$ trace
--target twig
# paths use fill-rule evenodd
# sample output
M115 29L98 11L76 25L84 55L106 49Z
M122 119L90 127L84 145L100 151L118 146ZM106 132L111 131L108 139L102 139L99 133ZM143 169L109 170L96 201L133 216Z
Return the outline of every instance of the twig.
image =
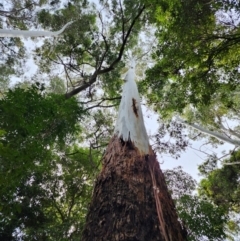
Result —
M140 9L138 13L134 18L127 32L125 38L124 36L123 40L118 56L110 65L110 66L104 69L101 69L101 64L103 63L103 59L99 62L101 63L99 67L96 69L94 73L90 78L89 82L88 82L77 88L65 94L66 99L70 98L75 95L84 90L94 83L99 75L107 73L114 69L114 68L120 61L123 55L125 48L126 45L130 35L136 22L139 18L143 12L145 8L145 5L143 5L141 9ZM104 54L105 56L106 52L106 50Z

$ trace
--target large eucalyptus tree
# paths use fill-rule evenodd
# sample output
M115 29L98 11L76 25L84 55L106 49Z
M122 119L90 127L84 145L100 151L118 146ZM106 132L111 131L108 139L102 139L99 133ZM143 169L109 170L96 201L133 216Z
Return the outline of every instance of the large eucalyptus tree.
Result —
M238 14L238 8L234 1L212 1L208 2L202 1L170 1L108 1L102 0L96 3L84 0L54 1L42 0L38 1L9 1L8 5L0 6L1 27L11 31L1 31L0 36L9 36L1 39L1 52L3 57L0 62L2 70L1 83L7 84L10 77L17 73L21 74L21 68L25 63L26 56L30 54L21 36L32 36L28 41L37 46L31 55L39 70L30 77L38 84L43 83L62 94L51 109L64 120L69 111L60 107L66 103L77 100L81 113L71 120L76 125L76 118L81 118L81 123L77 124L78 134L70 137L67 130L60 144L61 148L55 148L59 136L51 132L53 144L43 144L42 148L50 148L56 157L54 182L50 189L55 190L57 183L61 194L61 183L66 184L65 200L62 204L62 196L49 196L55 209L52 216L56 214L59 225L58 233L64 239L74 239L81 234L82 224L70 219L66 220L64 215L71 217L72 211L76 209L80 218L86 210L78 213L75 200L74 189L80 195L82 189L75 186L78 179L70 183L68 172L72 172L75 166L80 170L89 170L89 166L78 167L75 156L87 160L76 153L82 152L86 154L86 149L77 150L75 144L89 147L89 164L93 160L98 159L113 133L112 124L115 112L106 108L113 108L119 104L122 81L120 77L126 70L125 64L128 50L144 56L145 46L136 48L139 38L148 39L149 35L143 33L149 23L157 23L159 44L154 55L157 65L147 72L147 80L141 82L141 88L150 105L154 103L162 117L171 116L173 112L178 111L190 122L201 119L201 125L206 123L207 127L226 128L223 124L223 118L226 113L237 115L235 109L238 105L236 79L226 82L227 66L232 70L229 76L238 77L238 71L233 71L239 59L232 54L233 46L238 46L237 28L226 29L216 21L217 10L235 8ZM138 151L142 149L136 144L138 139L132 137L128 140L128 133L115 129L115 136L110 143L104 157L103 169L97 182L84 235L85 239L96 236L109 221L103 216L114 215L111 208L107 206L100 223L95 223L96 233L91 232L91 220L95 219L94 207L102 202L105 206L97 206L99 212L106 208L105 200L98 203L97 193L108 189L106 195L114 205L116 214L127 222L111 223L112 233L101 233L108 238L114 234L116 239L121 239L117 227L121 227L121 232L127 237L128 231L124 229L124 224L130 225L131 216L123 213L129 206L139 222L137 227L131 227L129 239L142 230L143 234L135 235L142 241L152 230L156 240L183 240L181 228L177 222L174 206L167 192L162 173L156 165L155 155L146 147L140 157ZM171 125L171 135L179 137L171 153L176 153L187 145L181 134L182 124ZM140 218L141 213L147 215L148 210L143 208L139 210L136 204L139 197L141 201L140 208L146 204L153 218L151 222L161 226L144 226L145 219ZM52 232L54 228L40 232L44 227L39 224L39 233L44 240L52 239L57 233ZM130 105L125 105L137 115L141 105L130 98ZM34 175L30 173L25 181L19 182L22 186L16 186L16 190L24 188ZM57 167L65 167L67 171L61 178L65 181L58 179ZM24 228L32 223L25 222L22 231L30 241L30 231ZM2 126L0 131L1 141L5 139L7 127ZM159 137L159 150L170 148L169 143L162 143ZM115 160L117 160L127 179L122 180ZM4 223L10 226L10 236L20 224ZM52 120L52 126L64 125L69 122ZM134 203L133 207L128 203L121 199L125 194ZM73 145L67 149L62 147L64 140L69 144L69 137ZM18 178L18 171L6 165L7 173L14 172ZM126 186L135 187L140 189L137 197L134 189L125 190ZM134 129L137 122L131 120L126 122ZM122 210L118 210L118 195L120 189L120 203ZM139 178L131 177L134 167ZM40 120L46 121L43 113L39 111ZM237 130L229 129L230 139ZM234 95L226 95L225 92L234 89ZM81 182L89 184L84 173ZM34 163L38 165L39 158L33 155ZM209 107L214 115L206 117ZM39 137L30 133L29 140ZM219 36L212 35L216 28L219 32ZM148 139L144 133L143 138L148 146ZM126 156L131 155L132 162L128 162ZM39 172L41 181L44 176L44 172ZM36 36L50 36L40 40ZM205 74L203 80L199 81L201 73ZM24 142L24 133L18 143ZM40 89L41 95L45 96L46 92ZM16 128L15 133L18 138L20 133ZM107 179L106 175L113 177L112 181ZM87 184L87 196L91 187ZM206 66L214 67L208 72ZM121 112L122 118L129 115ZM48 212L50 206L46 205L45 211ZM106 160L111 153L115 156ZM223 73L221 81L216 80ZM44 129L39 135L49 131ZM146 180L147 190L142 180ZM219 121L216 127L216 115ZM53 173L53 169L49 168L49 173ZM231 113L226 109L231 106ZM154 166L147 166L148 161ZM206 43L210 37L211 44ZM162 204L165 208L161 214ZM146 220L152 219L148 214ZM34 118L33 125L38 123ZM146 133L142 126L141 132ZM145 62L145 67L151 66ZM220 72L214 72L218 67ZM229 59L233 60L232 67ZM38 27L41 31L34 31ZM16 32L11 29L22 30ZM11 38L17 34L18 38ZM115 194L111 197L111 190ZM224 64L219 59L224 59ZM33 239L37 237L31 234ZM177 239L174 235L180 235ZM228 47L226 52L224 46ZM154 176L158 173L159 177Z

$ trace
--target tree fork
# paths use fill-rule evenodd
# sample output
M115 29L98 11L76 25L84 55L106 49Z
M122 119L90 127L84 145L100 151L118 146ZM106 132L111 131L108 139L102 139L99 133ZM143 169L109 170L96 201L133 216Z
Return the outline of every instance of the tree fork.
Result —
M127 241L181 241L186 240L186 233L179 223L175 207L167 188L163 174L157 161L156 156L149 145L149 155L141 155L138 150L131 141L124 141L115 135L110 142L103 159L103 165L102 170L96 181L92 200L87 217L85 228L83 232L82 241L118 241L122 240Z

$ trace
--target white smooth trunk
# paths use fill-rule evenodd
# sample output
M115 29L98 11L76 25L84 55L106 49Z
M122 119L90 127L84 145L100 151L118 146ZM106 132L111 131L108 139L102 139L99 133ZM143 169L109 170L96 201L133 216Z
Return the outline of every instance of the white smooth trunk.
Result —
M58 31L53 32L49 31L37 31L19 30L1 29L0 30L0 37L44 37L42 36L49 37L55 37L61 34L69 25L73 23L73 21L70 21L72 22L68 22L65 26L64 24L63 28Z
M216 138L225 142L232 144L236 146L240 146L240 141L235 139L231 139L217 132L210 131L202 127L195 124L189 123L187 123L187 122L183 120L178 117L177 120L178 121L184 124L194 128L195 129L205 134L207 134Z
M147 133L145 127L141 107L140 99L137 87L135 80L135 61L131 61L131 66L126 75L125 80L126 81L123 87L122 97L115 129L115 134L116 134L125 141L131 140L141 153L142 154L149 154L149 141Z
M222 163L225 165L236 165L240 164L240 162L234 162L230 163Z

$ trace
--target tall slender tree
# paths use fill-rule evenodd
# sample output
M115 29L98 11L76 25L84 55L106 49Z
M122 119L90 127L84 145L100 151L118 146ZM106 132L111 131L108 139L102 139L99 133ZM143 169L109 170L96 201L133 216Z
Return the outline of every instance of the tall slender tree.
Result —
M124 87L114 134L107 148L104 156L102 169L97 179L95 186L92 200L87 217L86 226L83 234L82 241L109 240L113 240L138 241L142 240L177 241L186 240L186 235L178 220L175 207L172 199L167 189L163 173L160 168L155 155L149 143L145 128L140 104L140 100L136 84L134 80L135 70L135 64L133 63L126 76Z
M123 67L122 59L126 50L134 45L139 32L147 19L145 12L152 3L163 4L161 13L159 7L154 8L161 14L160 18L166 16L166 26L161 25L160 34L164 49L157 52L155 57L162 60L162 54L169 54L170 64L174 69L170 71L167 63L160 64L160 81L147 81L156 91L151 92L154 101L163 104L168 102L159 101L161 96L161 91L174 103L167 109L174 110L184 109L189 104L197 102L203 99L208 105L208 97L215 93L215 81L209 89L209 79L205 78L205 82L197 82L190 78L192 88L188 91L190 103L178 97L184 97L182 89L185 85L178 85L172 80L166 83L165 88L161 88L167 76L181 76L181 68L182 61L177 61L172 65L172 56L185 57L185 51L177 51L182 45L174 45L173 51L168 52L170 43L176 43L175 38L183 42L179 36L175 37L176 28L185 36L185 31L174 24L179 23L186 27L189 21L179 21L177 13L181 16L187 16L188 10L195 4L197 13L209 13L200 15L204 20L211 20L212 15L209 11L209 3L200 9L192 0L186 1L186 6L181 10L175 0L169 1L135 1L99 1L103 7L100 11L85 9L87 1L74 0L61 7L55 12L47 7L37 13L38 22L42 23L42 27L58 30L70 20L74 20L73 24L65 30L65 26L58 32L28 32L20 31L0 32L1 36L35 36L39 35L54 36L62 32L62 38L57 38L54 47L51 41L46 40L44 45L36 50L36 62L41 66L42 72L51 72L52 66L61 66L64 70L69 88L64 99L68 99L82 92L80 100L83 104L97 102L96 105L87 106L87 110L101 105L104 101L114 100L112 93L118 93L120 82L120 71ZM92 202L87 219L87 223L83 235L83 240L184 240L185 236L184 231L178 222L173 202L167 191L163 175L158 165L156 157L149 144L142 118L140 103L135 83L133 69L127 74L119 116L114 135L105 153L103 160L103 168L97 180ZM205 56L194 59L189 65L196 67L200 59L203 72L206 66ZM172 26L173 40L168 41L167 25L171 22L169 16L173 17L174 22ZM98 86L105 92L100 100L94 93ZM159 69L154 68L148 72L150 77L159 76ZM194 30L196 24L202 24L196 19L199 15L192 14L195 20L191 26ZM215 50L222 50L223 45L219 44L220 49L214 49L208 60L212 60L215 55ZM109 21L104 22L103 8L108 13ZM190 52L203 53L200 51L192 51L192 48L181 48ZM183 43L192 43L189 38ZM192 68L190 68L190 73L186 72L191 78ZM210 30L214 24L210 21ZM66 238L69 233L69 228L66 232ZM182 70L189 70L188 66ZM204 44L209 42L204 39ZM98 24L95 23L98 16Z

